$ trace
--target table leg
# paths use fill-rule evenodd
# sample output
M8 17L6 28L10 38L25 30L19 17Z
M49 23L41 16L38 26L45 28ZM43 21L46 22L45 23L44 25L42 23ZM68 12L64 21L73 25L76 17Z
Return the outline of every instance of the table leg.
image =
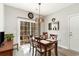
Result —
M47 47L45 47L45 57L47 54Z
M33 46L32 55L33 57L34 54L34 48Z
M30 46L29 52L31 52L31 43Z
M18 45L17 43L17 52L19 50Z
M56 41L55 45L55 49L54 52L55 50L55 55L58 56L58 52L57 45L58 43Z
M48 51L48 56L51 56L51 50Z

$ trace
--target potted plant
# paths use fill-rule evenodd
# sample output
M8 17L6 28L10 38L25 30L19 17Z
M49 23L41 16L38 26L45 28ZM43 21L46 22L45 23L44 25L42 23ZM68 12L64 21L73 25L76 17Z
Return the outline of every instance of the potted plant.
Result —
M13 40L14 37L13 34L5 34L5 38L8 42L9 41Z

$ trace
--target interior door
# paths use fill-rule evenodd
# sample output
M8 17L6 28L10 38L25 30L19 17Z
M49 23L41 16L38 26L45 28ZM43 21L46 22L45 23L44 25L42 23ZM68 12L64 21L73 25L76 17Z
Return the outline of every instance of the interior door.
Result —
M74 17L70 17L70 49L77 51L79 51L79 16L72 16Z

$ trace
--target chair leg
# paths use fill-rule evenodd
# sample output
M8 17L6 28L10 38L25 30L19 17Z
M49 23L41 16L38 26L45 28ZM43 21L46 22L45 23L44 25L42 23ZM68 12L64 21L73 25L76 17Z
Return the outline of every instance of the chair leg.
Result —
M40 53L41 57L43 54L44 53Z
M17 43L17 52L19 50L18 45Z
M42 57L42 54L41 55Z
M35 49L35 57L37 54L37 49Z
M30 47L29 52L31 52L31 44Z
M42 54L45 56L45 53Z
M33 46L32 55L33 57L34 54L34 48Z
M51 50L48 51L48 56L51 56Z

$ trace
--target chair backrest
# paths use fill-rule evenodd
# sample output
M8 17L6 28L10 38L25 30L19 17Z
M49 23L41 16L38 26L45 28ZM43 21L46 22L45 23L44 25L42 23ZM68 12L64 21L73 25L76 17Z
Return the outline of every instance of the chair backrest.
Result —
M50 34L50 38L54 40L57 40L57 35L55 34Z
M33 35L30 35L29 40L30 44L33 45Z
M47 32L43 32L43 38L44 36L46 40L48 37L48 33Z
M36 47L37 45L37 41L36 43L35 38L32 34L30 37L30 42L31 46Z

